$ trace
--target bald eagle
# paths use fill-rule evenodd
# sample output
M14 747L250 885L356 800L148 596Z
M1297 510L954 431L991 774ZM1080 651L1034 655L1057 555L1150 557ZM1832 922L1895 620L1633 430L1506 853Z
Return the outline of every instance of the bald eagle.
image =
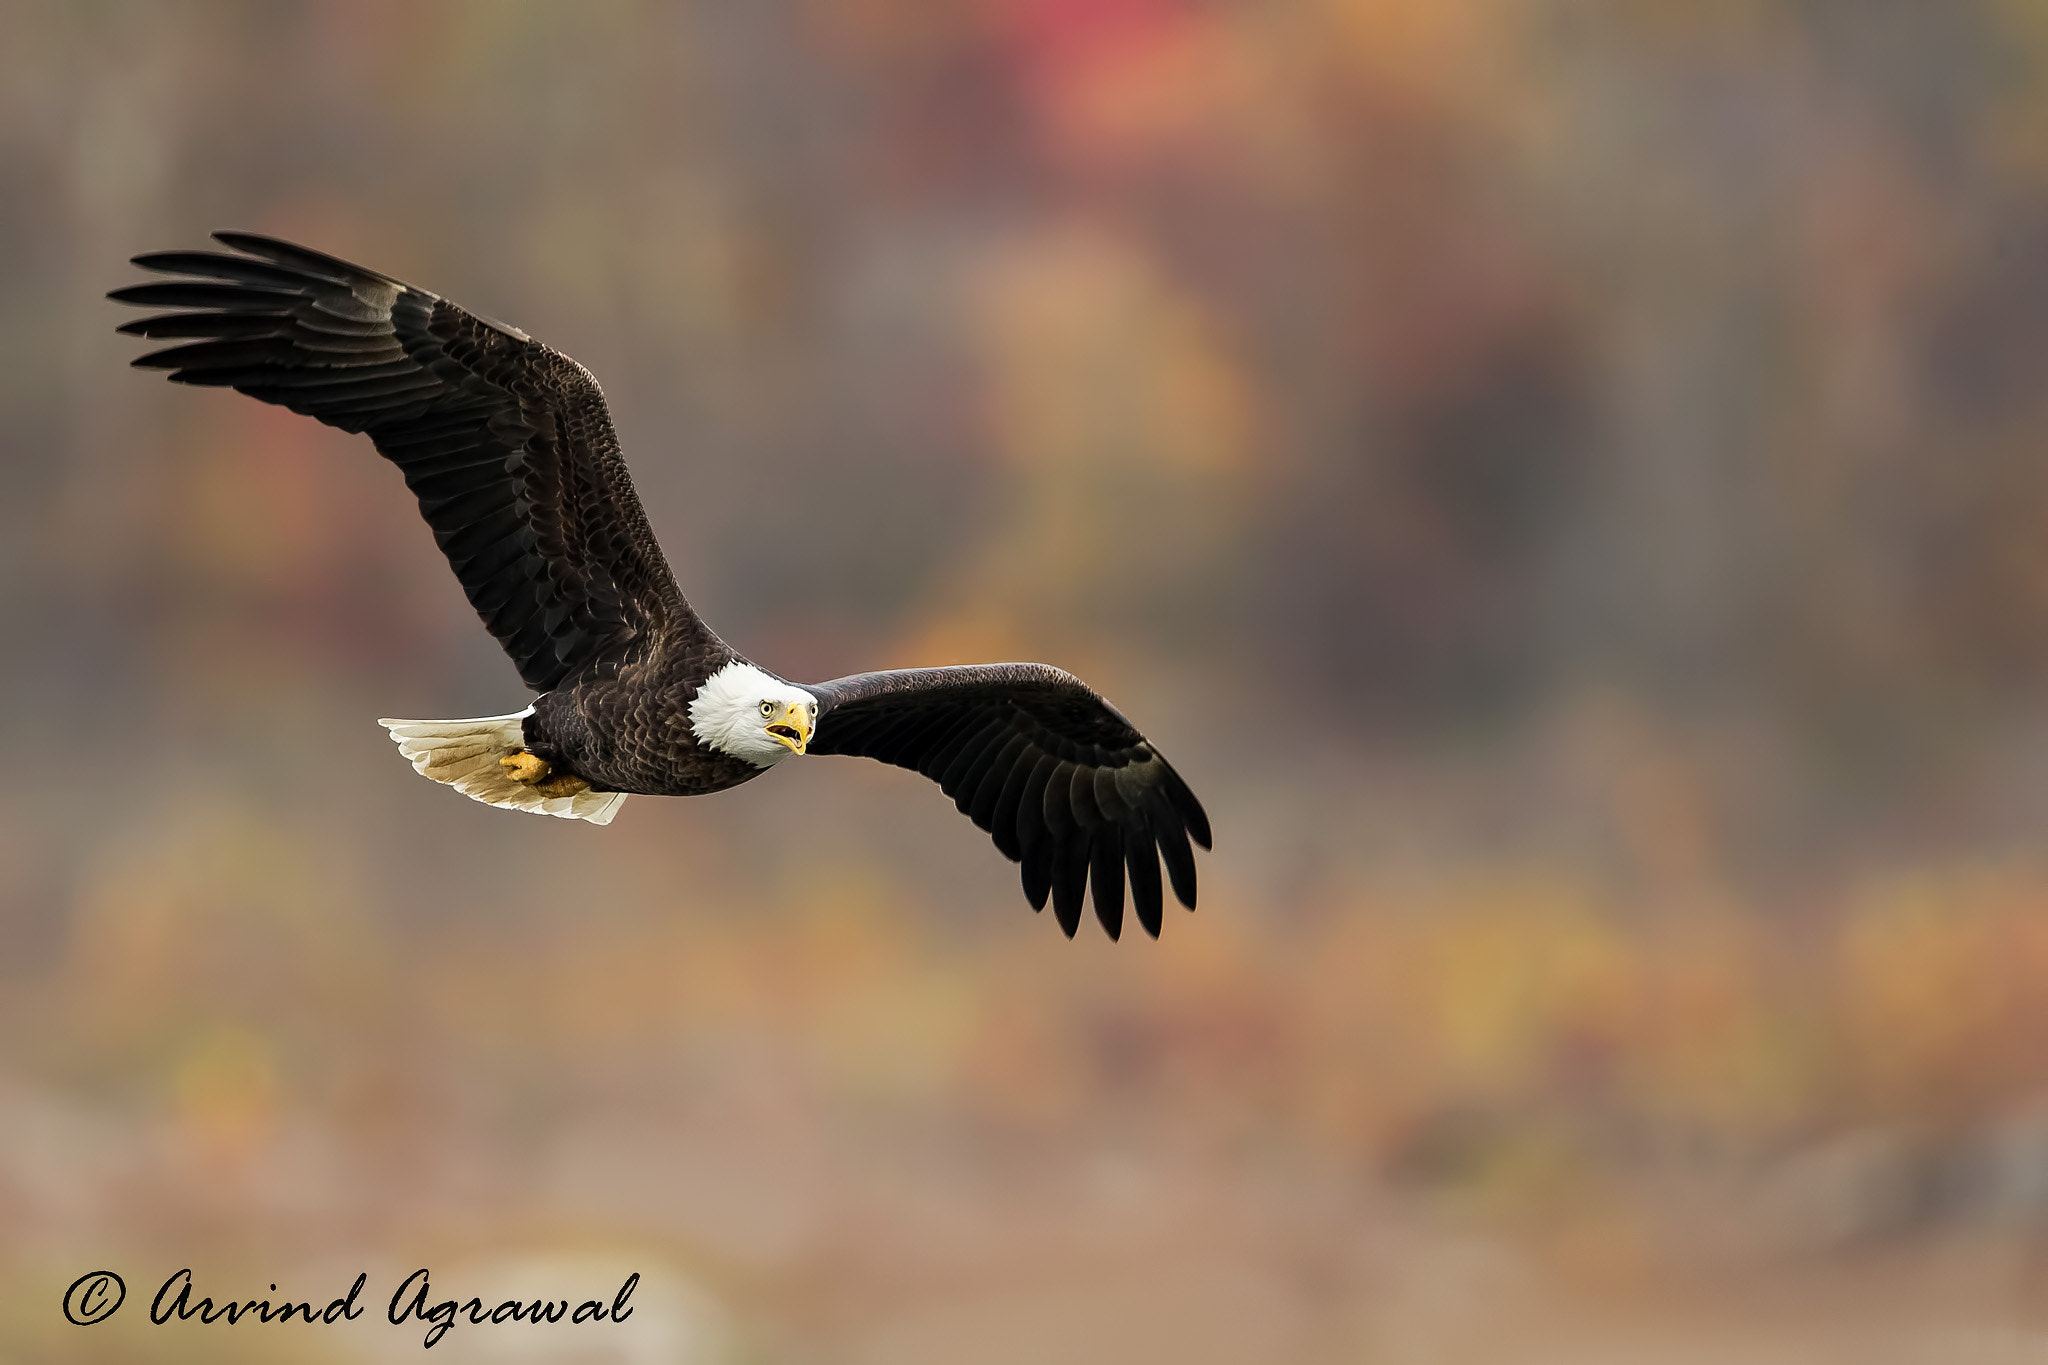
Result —
M697 795L733 788L795 754L854 754L912 770L934 781L1020 870L1025 896L1036 911L1050 899L1063 932L1073 937L1090 888L1097 918L1112 940L1121 933L1126 875L1139 924L1155 938L1161 929L1161 861L1177 900L1193 909L1197 880L1190 840L1207 850L1211 832L1201 805L1170 764L1121 713L1076 678L1044 663L1004 663L882 671L806 685L781 678L738 654L695 614L673 578L633 489L599 384L582 365L519 330L377 272L264 235L223 231L213 236L231 251L168 251L134 257L135 265L176 278L113 290L111 299L163 311L120 327L121 333L181 341L132 362L186 384L225 387L363 435L401 471L470 602L536 697L518 713L460 721L381 720L417 772L492 805L607 825L628 794Z

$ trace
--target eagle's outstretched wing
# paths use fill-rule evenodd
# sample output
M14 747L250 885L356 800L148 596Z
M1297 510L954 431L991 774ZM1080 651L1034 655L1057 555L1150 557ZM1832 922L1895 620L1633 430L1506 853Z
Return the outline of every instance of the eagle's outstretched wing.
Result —
M188 341L135 360L140 367L170 370L172 381L229 388L368 436L398 466L471 602L531 689L546 692L590 666L616 662L660 631L710 633L691 612L667 566L631 485L599 386L578 363L517 331L378 273L296 245L248 233L220 232L214 237L237 253L163 252L135 257L135 264L182 279L117 289L109 296L124 303L177 310L138 320L121 332Z
M1022 885L1034 909L1043 909L1049 894L1062 929L1071 937L1078 926L1084 893L1091 884L1097 917L1113 939L1122 929L1126 867L1138 920L1154 938L1161 927L1161 856L1176 897L1192 910L1196 899L1196 871L1189 840L1209 848L1211 832L1202 807L1178 774L1116 710L1075 677L1044 664L1005 663L868 673L805 687L819 699L817 730L808 752L865 756L916 771L936 782L1008 858L1022 863Z

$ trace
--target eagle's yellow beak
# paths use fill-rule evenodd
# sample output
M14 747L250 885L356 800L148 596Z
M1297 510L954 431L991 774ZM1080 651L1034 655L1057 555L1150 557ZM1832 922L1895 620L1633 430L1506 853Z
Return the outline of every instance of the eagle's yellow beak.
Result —
M802 705L792 703L786 708L783 715L766 727L766 733L795 753L804 754L811 734L810 721Z

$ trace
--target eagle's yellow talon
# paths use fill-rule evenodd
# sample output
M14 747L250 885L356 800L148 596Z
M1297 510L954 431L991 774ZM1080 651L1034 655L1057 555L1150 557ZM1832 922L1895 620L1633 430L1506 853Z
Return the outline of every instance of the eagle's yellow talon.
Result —
M509 777L516 782L532 787L542 795L551 798L575 795L591 789L587 781L572 774L552 775L552 767L548 762L529 752L522 750L503 757L498 761Z
M531 753L521 750L499 759L500 765L511 779L524 785L538 786L549 777L552 768L546 761Z

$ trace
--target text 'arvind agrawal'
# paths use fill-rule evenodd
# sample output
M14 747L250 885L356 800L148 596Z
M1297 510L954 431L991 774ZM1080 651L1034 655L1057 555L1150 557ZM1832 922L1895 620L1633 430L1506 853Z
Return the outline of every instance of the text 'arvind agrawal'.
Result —
M392 1326L423 1325L422 1347L431 1348L459 1323L475 1326L581 1326L624 1323L634 1312L629 1302L641 1276L632 1272L609 1300L543 1297L504 1300L492 1305L480 1296L435 1298L429 1270L423 1267L405 1278L391 1295L384 1314ZM150 1302L148 1317L153 1325L193 1324L198 1326L289 1325L303 1327L353 1321L366 1312L360 1301L368 1282L367 1272L358 1275L347 1291L323 1303L317 1298L221 1299L197 1293L190 1267L169 1275ZM95 1271L79 1277L66 1291L62 1307L67 1320L78 1326L93 1326L112 1318L126 1300L126 1284L114 1271Z

